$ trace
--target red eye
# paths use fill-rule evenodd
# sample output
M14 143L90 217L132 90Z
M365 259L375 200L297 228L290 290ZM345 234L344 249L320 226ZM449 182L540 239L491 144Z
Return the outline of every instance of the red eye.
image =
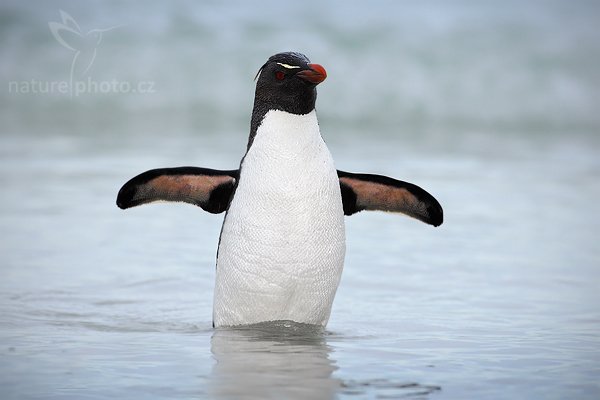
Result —
M278 80L283 80L285 77L285 73L280 71L276 71L275 74L275 78Z

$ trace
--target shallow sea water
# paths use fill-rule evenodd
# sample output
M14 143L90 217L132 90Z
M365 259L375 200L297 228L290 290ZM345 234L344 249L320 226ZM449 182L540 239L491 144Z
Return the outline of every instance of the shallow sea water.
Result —
M59 8L69 12L86 29L124 25L106 33L90 74L95 79L154 80L157 92L152 95L114 93L81 95L0 93L0 185L0 398L5 399L369 399L373 398L600 399L600 252L596 201L600 196L600 122L596 110L600 65L594 3L510 3L442 4L430 8L414 4L340 8L323 6L317 18L300 7L278 19L279 4L261 9L181 2L139 7L95 1L84 7L74 2L7 3L0 6L4 41L0 46L0 74L4 81L30 79L67 79L72 55L50 35L47 22L60 20ZM384 174L415 183L430 191L445 208L445 223L437 229L398 215L363 213L346 218L347 248L345 268L329 324L324 330L283 321L236 329L211 329L215 255L222 218L188 205L156 204L123 211L114 205L118 188L132 176L149 168L188 165L235 169L245 149L255 70L274 49L300 49L328 68L329 77L319 88L318 110L322 132L339 169ZM374 79L373 70L384 71L394 65L394 80Z
M597 215L582 212L599 193L597 142L576 148L577 162L561 163L564 145L533 160L518 158L470 158L463 153L445 157L409 152L402 162L410 168L396 168L395 150L378 150L379 157L368 170L411 175L437 195L447 211L445 225L435 229L404 217L380 213L360 214L347 219L348 250L345 269L329 325L325 331L281 323L231 330L210 328L215 253L221 218L186 205L153 205L123 212L113 205L117 186L144 161L101 150L85 141L52 139L40 143L16 138L4 141L2 185L10 189L3 197L0 219L3 241L3 277L1 285L0 380L4 398L307 398L397 398L405 396L452 398L593 398L598 394L599 338L598 251L594 234L599 223ZM357 163L351 153L338 158L338 165L353 165L362 171L369 163L369 143L358 141L354 153L366 154ZM206 159L219 158L223 141L205 142Z

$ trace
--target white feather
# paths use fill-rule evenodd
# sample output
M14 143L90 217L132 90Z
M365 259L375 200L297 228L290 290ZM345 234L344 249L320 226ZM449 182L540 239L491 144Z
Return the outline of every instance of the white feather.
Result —
M296 66L283 63L277 62L277 64L287 69L294 69L301 68L300 66Z
M339 182L332 158L321 137L315 111L305 115L297 115L279 111L269 111L258 129L252 145L242 162L239 183L224 222L218 253L213 319L216 326L230 326L276 320L292 320L297 322L323 325L327 323L342 271L345 252L345 229Z

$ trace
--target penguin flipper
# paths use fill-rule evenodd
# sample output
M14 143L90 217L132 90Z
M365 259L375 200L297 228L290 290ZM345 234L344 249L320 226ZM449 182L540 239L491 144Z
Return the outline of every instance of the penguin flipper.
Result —
M119 208L125 209L152 202L159 201L184 202L198 206L210 213L221 213L228 208L235 184L239 174L239 170L230 170L226 171L195 167L180 167L176 168L164 168L150 170L136 176L123 185L118 194L116 203Z
M410 183L401 181L385 176L369 174L356 174L337 170L340 183L344 211L344 215L351 215L364 210L377 210L402 213L436 227L443 223L443 209L437 200L430 194L420 187Z

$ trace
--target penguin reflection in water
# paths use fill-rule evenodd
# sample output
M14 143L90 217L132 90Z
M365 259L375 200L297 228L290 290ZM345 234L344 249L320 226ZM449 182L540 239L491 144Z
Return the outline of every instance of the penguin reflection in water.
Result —
M321 136L315 110L316 86L326 78L326 71L321 65L312 63L303 54L288 52L274 55L259 69L247 149L237 170L218 170L195 167L164 168L147 171L131 179L118 192L117 205L123 209L157 201L189 202L211 213L225 213L217 253L213 316L213 326L232 326L284 320L326 326L343 268L345 249L344 215L351 215L364 210L378 210L402 213L434 226L439 226L443 220L443 209L434 197L416 185L380 175L349 173L337 169Z

